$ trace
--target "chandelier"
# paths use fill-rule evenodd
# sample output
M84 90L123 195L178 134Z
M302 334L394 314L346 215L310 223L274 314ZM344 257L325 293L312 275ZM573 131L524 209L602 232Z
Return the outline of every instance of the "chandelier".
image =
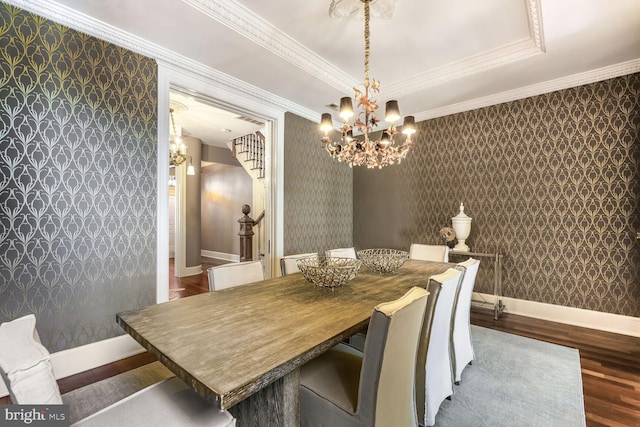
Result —
M364 5L364 30L365 50L364 73L364 91L354 87L356 105L363 110L350 126L349 121L354 115L352 100L348 96L340 99L340 116L343 120L340 140L334 141L328 136L328 132L333 129L333 121L330 113L323 113L320 128L324 133L322 140L325 149L332 158L340 162L348 162L350 167L357 166L365 166L369 168L379 168L401 162L406 156L413 143L411 137L416 131L414 116L405 116L401 131L406 137L404 143L396 145L395 137L401 132L396 128L395 123L400 117L398 102L394 100L387 101L385 119L389 124L388 128L382 132L380 139L376 140L372 138L371 134L379 122L375 113L378 108L377 101L370 96L379 93L380 82L369 78L370 34L369 28L370 12L370 0L360 0ZM363 135L357 138L352 137L354 128Z
M170 107L170 117L172 128L172 135L170 139L169 148L169 162L170 166L178 166L185 162L187 158L187 154L186 153L187 149L186 145L182 142L181 137L177 135L176 128L173 115L174 109Z

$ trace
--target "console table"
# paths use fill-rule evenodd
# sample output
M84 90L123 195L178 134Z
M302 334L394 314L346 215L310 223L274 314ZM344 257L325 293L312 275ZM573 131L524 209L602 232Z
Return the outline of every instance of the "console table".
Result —
M494 260L494 266L495 270L494 277L494 301L493 305L494 311L494 319L497 320L505 307L502 301L502 262L503 254L497 251L493 253L472 252L451 250L449 253L450 256L465 256L481 258L489 258ZM481 304L487 304L487 302L474 300L474 302Z

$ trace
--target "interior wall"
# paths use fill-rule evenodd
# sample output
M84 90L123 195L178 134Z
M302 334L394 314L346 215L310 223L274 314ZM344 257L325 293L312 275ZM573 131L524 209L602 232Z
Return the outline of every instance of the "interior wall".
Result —
M0 323L30 313L36 314L40 338L49 351L59 351L124 334L115 321L115 313L142 307L154 303L156 283L157 67L155 61L0 2L0 46L4 57L0 82L0 200Z
M239 230L239 224L237 220L242 217L242 205L246 204L251 205L253 196L252 179L241 166L235 166L222 163L215 163L202 168L202 186L201 190L202 204L202 232L202 250L236 255L240 255ZM254 215L253 211L250 215Z
M407 249L412 242L442 244L438 232L441 227L450 225L460 203L464 202L466 214L473 218L471 233L467 242L474 251L502 251L505 255L503 278L504 294L508 297L638 317L640 313L640 242L635 239L640 227L640 73L600 82L426 121L419 123L414 146L404 163L381 170L354 169L354 244L360 248L386 247ZM492 274L483 263L476 291L492 293Z
M186 193L185 196L185 231L186 235L185 256L185 265L187 268L192 267L197 267L201 265L201 251L202 247L201 240L201 225L202 221L201 216L201 168L200 166L202 141L198 138L190 136L182 136L183 143L187 146L188 159L179 170L185 174ZM187 167L193 163L195 174L191 175L186 174Z
M323 252L328 249L353 246L353 172L349 166L332 160L323 148L318 124L288 112L285 116L284 129L284 219L283 244L284 255L312 252Z

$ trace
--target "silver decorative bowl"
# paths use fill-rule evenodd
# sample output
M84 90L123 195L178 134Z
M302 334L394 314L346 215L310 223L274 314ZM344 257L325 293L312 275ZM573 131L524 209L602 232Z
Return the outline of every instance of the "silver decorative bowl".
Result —
M367 249L358 251L357 255L367 267L373 271L380 273L391 273L398 269L405 263L408 258L408 252L399 250L389 249Z
M305 278L316 286L334 289L334 288L345 284L355 278L357 271L361 268L362 261L358 259L320 256L312 256L303 258L297 260L297 266Z

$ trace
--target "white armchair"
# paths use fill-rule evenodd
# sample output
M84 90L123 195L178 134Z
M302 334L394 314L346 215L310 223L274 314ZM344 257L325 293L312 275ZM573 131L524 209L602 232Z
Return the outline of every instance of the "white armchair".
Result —
M216 291L259 281L264 280L264 273L261 261L247 261L245 262L224 264L219 266L212 267L208 269L208 279L210 291Z
M431 261L448 262L448 257L449 247L445 245L429 245L412 243L410 247L409 254L409 258L412 259Z
M335 257L350 258L355 259L357 258L355 249L354 247L351 247L347 248L341 248L333 249L325 251L325 256L331 257Z
M114 426L135 427L143 425L164 426L201 426L230 427L235 426L236 422L229 412L218 410L202 398L176 377L171 377L143 389L79 421L74 426L96 427L101 426L107 427ZM31 314L0 325L0 371L9 391L13 404L63 404L60 394L49 360L49 352L40 344L35 327L36 317Z
M476 278L480 263L477 259L469 258L469 259L457 265L465 268L465 270L456 301L454 311L451 342L453 351L452 358L454 370L454 383L459 384L463 369L475 359L471 337L470 322L470 312L472 295Z
M300 382L301 386L300 399L301 427L339 426L344 427L417 426L414 383L415 379L416 354L428 292L420 288L413 288L402 297L395 301L378 305L374 310L371 319L364 354L339 345L314 359L301 367Z
M453 379L450 344L451 330L451 322L454 304L462 276L461 270L455 269L449 269L445 272L431 277L428 286L429 295L418 353L416 369L416 400L419 423L425 426L434 426L436 415L443 400L453 395Z
M300 254L290 255L280 258L281 273L283 276L295 273L300 271L297 265L297 259L313 256L317 256L317 253L302 253Z

